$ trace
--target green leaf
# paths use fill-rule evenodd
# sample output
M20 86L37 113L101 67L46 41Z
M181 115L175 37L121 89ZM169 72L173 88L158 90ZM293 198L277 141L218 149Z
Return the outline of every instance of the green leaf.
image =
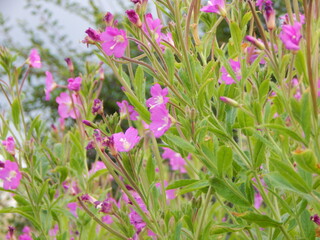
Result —
M310 222L310 217L311 217L310 213L305 209L302 213L300 217L300 220L304 234L306 237L306 239L311 240L316 239L316 236L315 225L311 220Z
M188 185L184 188L180 190L178 194L180 195L190 192L199 190L205 188L209 186L209 182L206 180L197 180L197 181L189 185Z
M164 55L164 58L168 68L168 78L171 84L172 82L173 84L174 79L175 65L175 59L174 55L171 50L170 48L166 48Z
M268 95L270 89L269 84L270 80L265 80L260 84L259 89L259 100L260 104L263 104L265 102Z
M108 169L101 169L95 172L95 173L91 175L88 181L89 182L90 182L99 177L105 175L109 172Z
M306 80L308 79L306 63L305 59L304 54L300 49L296 54L295 63L295 67L297 70L300 76L303 76L303 79Z
M246 228L246 226L234 224L225 223L221 223L219 224L213 225L210 230L210 235L220 234L225 233L236 232L241 231Z
M273 165L274 169L280 173L281 177L285 178L295 189L301 192L305 193L309 193L312 191L311 190L304 180L295 170L292 166L285 163L276 159L271 159L273 160L269 162Z
M134 87L136 95L140 102L145 102L145 85L144 72L142 67L140 66L138 66L136 70L134 81Z
M125 93L128 98L130 102L135 108L135 109L139 114L142 119L147 123L150 123L150 114L149 112L144 105L142 105L136 97L127 92L125 92Z
M277 124L262 124L264 125L260 125L259 128L263 127L272 129L278 132L286 135L289 136L299 142L305 144L303 145L308 145L305 139L304 139L298 135L298 134L291 130L287 128Z
M40 224L37 222L35 218L27 213L26 213L24 208L3 208L5 209L0 209L0 213L15 213L19 214L24 217L28 219L33 225L36 229L40 230L41 228Z
M281 226L282 223L276 221L265 215L255 213L251 212L245 212L243 213L233 213L235 216L245 220L249 222L250 223L254 223L261 227L277 227Z
M213 190L221 196L226 200L236 205L246 207L250 207L251 205L246 196L243 195L237 187L237 186L230 182L225 181L217 178L210 179L210 183L213 188Z
M233 157L232 149L229 147L225 146L221 146L218 151L217 154L217 167L219 172L222 176L227 173L228 169L232 167Z
M238 52L242 51L241 50L242 34L240 29L237 23L232 21L229 26L230 26L230 30L233 41L234 41L235 47L237 51Z
M315 155L313 151L309 149L305 149L305 150L298 151L293 152L293 157L294 159L302 169L309 172L314 173L320 174L320 163L318 163L318 162Z
M194 146L189 142L185 140L178 136L171 134L166 134L165 136L170 142L183 150L184 150L191 153L196 153L196 150Z
M262 141L258 140L255 143L253 152L253 156L254 166L255 168L259 168L264 161L265 159L265 152L266 146Z
M178 180L170 184L166 187L167 190L174 189L181 187L183 187L194 183L198 181L199 180L191 179L185 179L181 180Z
M48 182L52 180L51 179L47 179L43 184L41 188L40 193L38 195L36 202L37 205L40 205L42 201L42 199L47 190L48 186Z
M14 125L17 129L20 129L19 122L20 124L20 106L18 98L15 98L11 105L12 117Z
M254 127L254 119L245 112L243 110L239 109L238 110L238 116L237 116L240 127L241 128L247 128ZM243 133L248 136L251 136L252 134L252 130L248 129L243 129Z
M301 126L304 132L307 143L309 143L309 141L311 133L312 123L311 119L312 114L310 100L309 93L304 93L302 97L301 104L301 106L304 106L301 109L301 118L300 116L301 122Z

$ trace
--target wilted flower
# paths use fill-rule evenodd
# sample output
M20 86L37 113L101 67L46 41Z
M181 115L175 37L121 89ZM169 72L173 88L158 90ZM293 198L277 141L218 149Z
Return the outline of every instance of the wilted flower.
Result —
M65 60L69 69L70 72L72 73L74 70L74 66L72 60L69 58L65 58Z
M104 19L105 23L106 21L106 26L113 26L114 22L114 17L112 13L108 12L107 12L103 19Z
M200 9L200 11L205 12L216 13L221 15L222 16L226 16L225 4L225 0L209 0L208 3L208 5Z
M276 26L275 21L275 11L273 7L273 3L271 1L266 3L265 2L264 16L266 23L267 27L269 30L273 30Z
M225 84L229 85L235 83L235 81L228 72L224 66L221 67L222 76L221 74L221 79L219 79L219 83L222 83L222 80ZM236 61L235 61L232 59L230 59L229 62L232 69L235 73L236 77L236 80L241 80L241 73L240 62Z
M320 218L318 214L316 214L312 216L311 215L310 220L314 222L318 225L320 226Z
M102 101L99 99L94 99L94 102L92 108L92 113L95 114L101 114L105 113L103 111L103 101Z
M30 55L29 56L30 66L34 68L41 68L42 64L41 63L41 59L39 54L37 50L38 49L31 49Z
M9 160L6 160L5 164L4 162L4 168L0 168L0 179L4 180L3 181L3 188L7 190L11 189L15 189L19 186L22 176L19 170L18 164Z
M99 42L101 41L100 34L95 30L91 28L88 28L85 32L91 40Z
M170 128L171 124L171 120L169 115L169 111L166 109L165 105L161 105L151 110L151 124L150 122L149 128L153 133L156 138L158 138L160 137Z
M79 116L80 113L78 109L77 110L77 105L81 105L80 99L78 98L76 94L72 94L72 99L67 93L63 92L56 98L56 102L59 104L58 108L58 112L61 118L66 118L70 117L74 119L76 119L76 116ZM74 107L73 106L72 101L73 99Z
M147 107L151 108L150 109L150 110L154 108L159 106L164 105L170 100L168 99L170 98L166 97L168 93L168 89L166 88L162 89L160 85L159 84L155 84L155 85L151 87L150 92L152 97L147 100L146 103Z
M9 154L14 155L15 153L15 141L13 137L11 136L9 137L5 140L2 141L2 145L4 146L6 150Z
M81 87L82 79L81 77L77 77L75 78L69 78L68 81L68 89L72 91L79 91Z
M53 91L57 86L57 85L53 80L53 78L51 72L47 71L45 72L46 74L45 93L46 97L45 95L45 100L48 101L50 100L50 95L51 91Z
M128 44L128 39L127 41L126 33L124 30L115 28L113 27L107 27L105 31L100 34L101 40L103 41L102 44L102 48L107 55L110 56L114 55L115 57L119 58L123 57L126 48Z
M164 152L163 152L162 156L164 159L168 159L170 160L169 162L172 169L173 170L177 170L181 172L182 173L186 173L186 169L185 168L186 162L179 153L177 153L171 149L169 148L163 147Z
M284 25L282 26L282 30L279 36L285 46L288 50L297 51L300 49L299 44L302 37L300 30L301 30L301 23L297 22L296 22L292 25Z
M305 24L305 15L300 13L299 14L300 21L298 21L298 20L295 14L292 14L293 18L294 23L295 22L300 22L302 25ZM281 22L284 24L290 24L289 17L288 13L287 15L286 13L285 15L278 18L283 21Z
M122 132L113 134L112 137L113 135L114 144L117 151L122 152L127 152L129 151L139 142L140 138L138 135L138 131L135 128L131 127L127 129L125 133Z

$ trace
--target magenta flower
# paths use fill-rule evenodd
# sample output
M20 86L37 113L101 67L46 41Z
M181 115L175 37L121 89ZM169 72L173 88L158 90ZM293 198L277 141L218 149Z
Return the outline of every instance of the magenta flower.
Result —
M134 109L134 107L130 105L129 104L126 100L121 101L123 102L117 102L118 107L119 105L120 111L120 116L121 118L125 118L128 113L129 115L131 120L135 121L139 115Z
M153 17L151 13L149 13L145 15L145 17L146 23L143 23L142 28L142 29L148 36L152 37L153 36L157 43L160 45L161 37L162 33L161 32L162 27L161 20L159 19L153 19ZM152 36L150 36L149 32L150 30L151 35Z
M104 223L108 224L112 224L113 223L113 219L110 215L106 215L101 218Z
M163 151L162 158L167 159L169 159L170 167L171 165L172 170L177 170L181 172L182 173L186 173L185 164L186 166L186 161L182 158L180 154L175 152L169 148L163 147L164 153Z
M107 12L103 19L105 22L107 27L108 26L113 26L114 24L114 17L112 13L108 12Z
M81 77L77 77L75 78L69 78L68 81L68 89L72 91L79 91L81 87L82 79Z
M294 25L284 25L282 26L282 30L279 36L285 46L288 50L297 51L300 49L299 44L302 37L300 30L301 30L301 23L297 22L295 22Z
M135 211L131 209L131 212L129 213L129 217L131 225L133 225L136 229L137 234L139 234L146 225L146 224L143 220L141 216Z
M100 42L101 41L100 34L95 30L91 28L88 28L85 32L92 41L96 41Z
M24 226L23 230L22 231L22 232L30 235L31 231L30 227L28 226Z
M3 181L3 188L7 190L11 189L15 189L19 186L22 175L19 170L18 164L15 162L11 162L10 160L6 160L6 161L4 164L4 168L0 168L0 179L4 180Z
M56 102L59 104L58 108L58 112L61 118L65 119L66 118L70 117L74 119L76 119L76 116L79 116L80 113L78 109L77 108L78 105L82 105L81 104L80 100L76 94L72 94L72 99L71 98L67 93L63 92L56 98ZM73 106L72 101L73 99L73 101L75 108Z
M113 134L113 138L115 147L119 152L127 152L129 151L139 142L140 138L138 135L138 131L135 128L131 127L127 129L125 133L122 132Z
M312 221L318 225L320 226L320 218L318 214L316 214L310 217L311 222Z
M41 63L41 59L39 54L38 53L37 49L31 49L30 55L29 56L30 66L34 68L41 68L42 64Z
M5 140L2 141L2 145L4 146L6 150L9 154L14 155L15 153L15 141L13 137L11 136L9 137Z
M152 86L150 92L152 97L147 100L146 103L147 107L151 108L150 109L150 110L154 108L159 106L164 105L170 100L168 99L170 98L166 97L168 93L168 89L166 88L162 89L160 85L158 84L154 84L156 85Z
M53 80L53 78L51 72L47 71L45 72L46 74L45 93L46 97L45 95L45 100L48 101L50 100L50 95L51 91L53 91L57 86L57 85Z
M54 237L58 234L59 228L58 224L55 224L54 228L50 229L49 232L49 236Z
M271 5L269 4L273 5L273 2L270 0L257 0L256 6L258 6L260 11L261 11L266 4L269 5Z
M128 39L127 41L126 33L124 30L120 30L116 28L112 27L107 27L105 31L100 34L101 40L103 41L102 43L102 47L104 51L108 56L112 56L113 55L118 58L120 58L124 56L125 50L128 44Z
M77 212L77 208L81 208L79 207L77 202L71 202L67 204L67 206L72 214L77 218L78 217Z
M263 203L263 199L260 193L259 192L255 192L254 197L254 206L257 210L258 209L260 208L262 203Z
M170 120L169 112L165 107L165 105L161 105L151 110L151 122L149 126L149 129L153 132L155 137L158 138L162 136L170 127L171 123L171 118Z
M102 101L99 99L94 99L93 105L92 108L92 112L94 115L99 114L103 115L102 114L104 113L103 108L103 101Z
M106 168L105 164L101 161L96 161L96 162L92 164L92 166L89 172L89 175L91 175L95 173L99 170L104 169Z
M166 192L166 199L171 200L171 199L175 199L176 195L175 197L175 191L177 190L173 189L168 190L164 191ZM161 192L161 183L156 183L155 185ZM164 186L166 187L168 186L168 182L166 181L164 181Z
M200 9L200 11L204 12L215 13L219 14L223 16L226 16L225 4L225 0L209 0L208 3L208 5Z
M222 80L225 84L229 85L235 83L235 81L232 77L228 72L224 66L222 66L220 70L222 72L221 79L219 79L219 83L222 83ZM240 81L241 79L241 73L240 62L236 61L235 61L232 59L230 59L229 62L232 69L235 73L236 76L236 80Z
M18 239L21 240L33 240L33 239L29 234L23 233L25 234L20 235Z

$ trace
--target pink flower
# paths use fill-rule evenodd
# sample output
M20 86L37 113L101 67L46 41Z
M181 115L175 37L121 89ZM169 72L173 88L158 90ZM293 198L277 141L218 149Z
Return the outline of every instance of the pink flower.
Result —
M71 202L67 204L67 206L72 214L77 218L78 217L77 212L77 208L79 208L78 203L76 202Z
M46 73L45 94L46 95L45 100L48 101L50 100L50 95L51 91L53 91L57 86L57 85L53 80L52 73L48 71L44 72Z
M235 81L232 77L228 72L224 66L222 66L221 68L222 76L221 74L221 79L219 79L219 83L222 83L222 80L225 84L229 85L235 83ZM232 59L230 59L229 62L232 69L235 73L236 77L236 80L241 80L241 73L240 62L236 61L235 61Z
M263 203L263 199L259 192L255 192L254 197L254 206L257 210L258 209L260 208L262 203Z
M112 224L113 223L113 219L110 215L106 215L102 217L102 221L107 224Z
M151 110L151 122L149 126L149 128L154 134L156 138L159 138L160 137L170 128L171 122L169 114L169 112L165 107L165 105L161 105Z
M19 186L22 176L19 170L19 168L16 162L11 162L10 160L6 160L6 161L4 164L4 168L0 168L0 179L2 179L4 181L3 188L7 190L11 189L15 189Z
M204 12L215 13L219 14L223 16L226 16L225 4L225 0L209 0L208 3L208 5L200 9L200 11Z
M54 237L56 236L59 230L59 228L58 224L55 224L54 228L50 229L49 232L49 236Z
M122 132L113 134L113 138L115 147L116 147L117 151L122 152L127 152L129 151L139 142L140 138L138 135L138 131L135 128L131 127L127 129L128 130L124 133Z
M147 213L148 212L147 208L140 195L129 186L127 186L127 188L130 192L132 196L136 201L139 206L140 206L143 211ZM122 200L128 204L133 205L131 201L125 193L123 193L122 196Z
M300 30L301 30L301 23L297 22L295 22L294 25L284 25L282 26L282 30L279 36L285 46L288 50L297 51L300 49L299 44L300 41L302 37Z
M271 0L257 0L256 6L258 6L260 11L261 11L266 4L273 4Z
M42 64L41 63L41 59L39 54L38 53L37 49L31 49L30 55L29 56L30 66L34 68L41 68Z
M72 99L71 98L67 93L63 92L64 93L61 93L59 97L56 98L56 102L59 104L58 108L58 112L61 118L65 119L66 118L70 117L74 119L76 119L76 116L79 116L80 113L78 109L77 108L78 105L81 105L80 99L78 98L76 94L72 94ZM73 101L75 108L73 106L72 101L73 99Z
M318 225L320 226L320 218L318 214L316 214L310 217L311 222L312 221Z
M161 37L161 31L162 27L161 20L159 19L153 19L153 17L151 13L149 13L145 15L145 17L146 23L143 23L142 28L142 29L147 35L151 37L151 38L154 37L154 38L158 44L159 45L160 45ZM151 35L152 36L150 36L149 32L150 30Z
M75 78L69 78L68 81L68 89L72 91L79 91L81 87L82 78L81 77L77 77Z
M23 233L25 234L23 234L19 236L19 240L33 240L33 239L30 235Z
M178 170L182 173L186 173L186 170L184 166L186 165L186 163L184 159L182 158L180 154L175 152L169 148L163 147L164 153L163 151L162 157L165 159L169 159L172 170Z
M166 190L166 197L168 200L175 199L176 195L175 197L175 192L176 190L174 189L170 189L172 190ZM155 185L161 192L161 183L156 183ZM164 181L164 186L166 187L168 186L168 182L166 181Z
M112 13L108 12L107 12L103 19L105 22L107 27L108 26L113 26L114 24L114 17Z
M278 18L283 21L283 24L290 24L289 18L288 14L285 14L285 15ZM305 24L305 15L300 13L299 12L300 22L301 24ZM297 22L298 21L295 14L293 14L293 18L294 22Z
M30 227L29 226L25 226L22 231L22 232L30 235L31 231Z
M91 28L88 28L85 32L92 41L99 41L97 42L101 41L100 34L98 32Z
M131 120L135 121L139 115L134 109L134 107L130 105L129 104L126 100L121 101L123 102L117 102L117 104L120 109L120 117L123 118L128 114L129 114Z
M158 84L154 84L156 85L152 86L150 91L152 97L147 100L146 103L147 107L151 108L150 109L150 110L154 108L159 106L164 105L169 101L169 98L165 96L168 94L168 89L166 88L162 89L160 85Z
M6 150L9 154L14 155L15 153L15 141L13 137L11 136L9 137L5 140L2 141L2 145L4 146Z
M91 175L95 173L99 170L104 169L106 168L105 164L101 161L96 161L96 162L92 164L91 170L89 171L89 175Z
M128 39L127 41L126 33L124 30L120 30L116 28L111 27L107 27L105 31L100 34L101 40L103 41L102 46L103 49L108 56L111 56L113 55L118 58L124 57L123 56L126 48L128 44Z
M146 224L143 220L141 216L135 211L131 209L131 212L129 213L129 217L131 225L133 225L136 229L137 234L139 234L146 225Z

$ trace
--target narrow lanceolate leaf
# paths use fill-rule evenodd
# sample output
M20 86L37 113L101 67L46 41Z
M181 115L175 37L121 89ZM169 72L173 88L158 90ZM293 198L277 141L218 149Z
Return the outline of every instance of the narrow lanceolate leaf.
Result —
M194 146L189 142L185 140L178 136L171 134L166 134L165 137L171 142L175 145L176 145L180 148L188 152L195 153L196 153L196 150Z
M20 117L20 109L19 100L16 98L12 103L11 108L12 112L12 116L13 122L16 128L19 129Z
M282 222L278 222L272 219L266 215L259 214L251 212L245 212L243 213L233 213L235 216L245 220L250 223L254 223L261 227L277 227L281 226Z
M230 182L227 182L223 180L216 178L210 179L210 183L216 193L222 197L226 200L236 205L242 206L245 207L249 207L251 206L250 202L246 199L248 198L242 194L236 185Z
M307 150L298 150L293 153L294 160L298 163L298 167L299 166L306 171L313 173L317 173L320 174L320 162L318 162L315 155L313 151L309 149L305 149Z
M178 180L174 182L173 183L168 185L166 189L168 190L172 189L176 189L177 188L186 186L194 183L198 181L199 180L191 179L184 179L182 180Z
M217 158L217 164L218 170L221 175L225 174L232 165L233 160L233 156L232 149L229 147L225 146L221 146L218 151Z
M242 225L233 224L223 223L219 224L217 224L211 227L210 231L210 235L220 234L225 233L236 232L241 231L246 227Z

